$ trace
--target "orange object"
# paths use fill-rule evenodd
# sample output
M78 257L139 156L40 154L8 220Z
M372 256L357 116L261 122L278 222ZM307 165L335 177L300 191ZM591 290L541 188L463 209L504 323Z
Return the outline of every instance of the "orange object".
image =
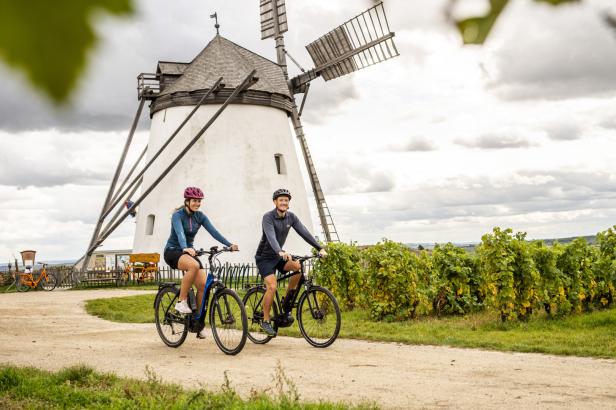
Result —
M17 272L18 280L16 286L18 291L26 291L30 289L36 289L41 283L41 287L45 290L51 291L56 288L57 282L56 277L52 274L47 274L46 268L46 264L43 264L43 267L36 280L31 272ZM28 260L33 260L31 259L25 259Z
M129 262L126 267L123 276L124 280L126 281L132 276L137 282L142 283L146 281L151 281L155 280L156 274L158 271L158 263L160 260L160 254L156 253L143 253L139 254L133 254L129 255Z

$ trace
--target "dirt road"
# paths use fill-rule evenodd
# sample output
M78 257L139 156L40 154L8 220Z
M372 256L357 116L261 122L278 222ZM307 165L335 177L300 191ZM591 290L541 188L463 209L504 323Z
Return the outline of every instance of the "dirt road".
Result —
M356 402L369 399L388 408L616 408L616 361L531 354L511 353L429 346L411 346L340 339L328 349L313 349L302 339L279 337L263 347L249 343L237 357L227 356L220 352L211 338L199 341L191 334L184 345L178 349L167 348L160 340L153 324L124 324L110 322L85 314L84 301L95 298L132 295L143 292L123 290L57 291L0 295L0 362L34 366L52 370L83 362L102 371L112 371L120 375L144 378L146 364L166 381L197 388L199 384L216 389L223 383L223 372L227 371L232 384L242 394L273 387L272 378L279 360L287 374L296 384L302 399L317 401L321 399Z

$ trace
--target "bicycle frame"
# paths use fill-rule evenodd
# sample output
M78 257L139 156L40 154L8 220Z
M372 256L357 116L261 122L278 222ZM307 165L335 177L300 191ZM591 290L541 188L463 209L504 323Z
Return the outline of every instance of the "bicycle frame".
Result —
M293 276L300 274L302 275L298 284L297 289L300 289L303 285L306 292L307 292L312 284L312 278L308 274L305 269L304 262L310 259L316 258L318 256L302 256L292 255L292 258L300 262L300 272L288 272L284 274L277 278L277 281L280 281L291 278ZM278 290L276 289L275 298L272 304L274 308L276 313L282 313L282 304ZM291 304L292 308L294 308L298 299L300 292L295 292L292 299ZM262 303L262 299L259 302L260 305ZM260 286L265 286L261 284Z
M210 271L207 275L206 283L204 285L202 302L197 315L193 314L191 319L200 323L205 324L205 313L207 309L210 294L213 289L214 295L217 289L221 289L225 287L223 283L219 279L216 267L215 267L218 255L225 251L219 251L217 247L213 247L208 251L200 250L196 256L201 256L204 254L209 254L208 261L208 267ZM222 315L219 310L219 315L221 315L221 322L222 320Z
M21 284L27 286L28 286L33 289L35 289L43 278L47 278L46 265L43 265L43 267L36 280L34 278L32 272L26 273L18 273L19 279ZM23 281L24 276L27 281Z

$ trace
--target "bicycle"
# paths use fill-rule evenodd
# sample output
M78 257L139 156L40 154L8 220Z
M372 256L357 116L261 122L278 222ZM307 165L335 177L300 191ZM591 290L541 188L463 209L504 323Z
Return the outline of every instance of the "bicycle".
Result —
M292 255L293 259L299 261L301 267L299 272L288 272L279 277L278 282L297 274L303 275L297 288L305 287L300 297L296 291L291 304L292 309L297 309L296 316L300 331L305 340L312 346L322 348L330 346L336 339L339 333L341 325L341 317L339 305L333 294L326 288L313 284L311 276L306 272L304 265L306 261L318 256L300 256ZM265 293L265 287L262 283L249 289L243 299L249 320L248 329L248 337L253 343L260 344L268 343L273 337L266 334L260 327L263 320L263 300ZM287 327L292 324L286 322L279 293L277 289L272 306L273 311L272 324L275 331L282 327Z
M50 291L54 290L57 284L57 279L55 275L47 273L46 268L47 264L39 263L43 267L36 279L34 279L32 272L20 272L16 273L16 287L18 291L23 292L27 291L31 289L35 289L40 286L43 290Z
M205 327L205 314L207 310L210 292L214 293L209 304L209 321L214 339L217 345L225 354L236 355L243 349L247 336L247 318L245 309L242 301L235 291L226 287L218 276L217 269L213 268L216 264L218 255L224 252L230 252L231 248L223 247L220 251L217 247L213 247L208 251L201 249L197 252L197 256L209 255L208 260L211 269L206 281L203 299L199 311L196 307L195 293L192 288L189 290L188 301L194 313L187 315L183 315L175 310L175 304L178 300L180 290L176 282L161 283L154 301L155 321L158 333L164 343L170 347L177 348L183 344L189 332L198 333Z

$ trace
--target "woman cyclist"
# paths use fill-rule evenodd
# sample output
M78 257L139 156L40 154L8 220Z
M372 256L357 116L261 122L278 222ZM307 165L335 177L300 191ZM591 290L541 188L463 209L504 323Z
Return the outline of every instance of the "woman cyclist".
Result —
M237 245L232 244L219 233L214 227L207 216L199 210L204 195L201 189L194 187L187 187L184 191L184 205L173 213L172 220L171 232L164 251L164 260L171 267L185 272L182 281L179 299L174 308L183 315L193 313L187 302L188 292L194 282L197 289L197 306L201 306L207 275L193 247L193 242L199 227L203 226L216 240L235 251L239 250ZM204 338L203 330L197 334L199 338Z

